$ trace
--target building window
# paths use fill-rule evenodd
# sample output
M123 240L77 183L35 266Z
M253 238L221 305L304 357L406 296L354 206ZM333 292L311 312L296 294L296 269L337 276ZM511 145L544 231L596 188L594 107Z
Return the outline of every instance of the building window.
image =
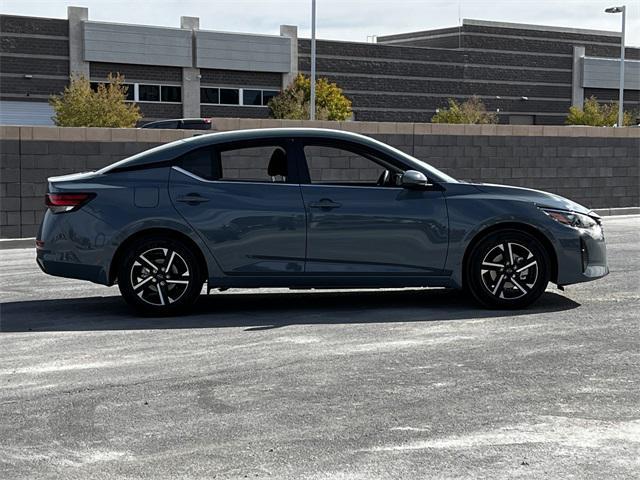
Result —
M243 89L243 105L249 105L260 106L262 103L262 91L260 90L247 89Z
M239 94L239 89L220 88L220 104L227 105L238 105L240 97Z
M134 101L135 99L135 89L134 84L122 84L126 89L126 93L125 100L128 101ZM98 87L98 85L102 83L106 85L106 82L92 82L90 83L92 91L97 91Z
M200 89L201 103L208 104L219 104L219 88L214 88L206 87Z
M160 102L160 86L156 85L138 85L138 101L156 102Z
M166 86L162 85L161 88L161 102L181 102L181 87L175 86Z
M273 97L277 96L281 92L274 90L263 90L262 93L262 105L268 105L268 103Z
M126 97L124 98L128 101L134 101L135 99L135 88L134 84L122 84L127 88L126 93Z
M156 102L181 103L181 86L175 85L154 85L150 84L126 83L122 85L126 88L126 101L137 102ZM99 84L107 82L93 81L90 84L93 91L97 90Z
M201 87L200 92L201 104L220 105L260 106L266 106L271 99L281 93L277 90L264 90L252 88L236 88L214 87Z

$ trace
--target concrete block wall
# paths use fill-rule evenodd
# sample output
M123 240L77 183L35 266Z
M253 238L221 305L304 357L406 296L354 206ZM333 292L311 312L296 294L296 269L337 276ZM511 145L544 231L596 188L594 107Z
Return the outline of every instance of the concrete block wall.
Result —
M316 122L223 118L214 120L217 130L253 128L310 126L354 131L379 139L430 163L457 178L466 180L508 184L551 191L593 208L640 207L640 128L620 128L491 125L487 126L378 122ZM30 237L35 235L45 209L44 202L47 177L82 171L94 170L159 144L192 136L201 132L172 130L32 127L2 126L0 130L0 238ZM351 168L352 163L335 161L333 170Z

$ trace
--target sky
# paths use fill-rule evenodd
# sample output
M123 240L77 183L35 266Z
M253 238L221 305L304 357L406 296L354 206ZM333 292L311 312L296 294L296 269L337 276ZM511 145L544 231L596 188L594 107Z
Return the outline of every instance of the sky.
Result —
M391 34L419 30L456 26L462 18L617 31L621 29L621 14L604 14L604 8L627 3L626 46L640 46L640 0L317 0L317 38L338 40L367 41L367 36ZM89 7L89 20L178 27L180 16L199 16L201 29L251 33L278 34L280 24L297 24L300 37L310 37L311 0L69 0L0 0L0 13L65 18L68 5Z

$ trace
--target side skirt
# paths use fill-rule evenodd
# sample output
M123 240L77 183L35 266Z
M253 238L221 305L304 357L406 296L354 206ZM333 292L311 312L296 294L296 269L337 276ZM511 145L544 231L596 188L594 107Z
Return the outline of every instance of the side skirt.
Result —
M321 289L344 288L349 289L372 288L434 287L442 287L459 288L450 276L431 276L427 277L409 276L267 276L237 277L228 277L209 279L208 289L223 288L309 288Z

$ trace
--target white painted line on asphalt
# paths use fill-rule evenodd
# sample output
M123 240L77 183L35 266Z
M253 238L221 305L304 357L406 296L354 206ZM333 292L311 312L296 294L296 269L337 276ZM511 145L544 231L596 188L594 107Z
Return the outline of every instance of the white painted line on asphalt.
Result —
M0 239L0 243L3 242L22 241L35 241L35 237L27 237L23 238L12 238Z

